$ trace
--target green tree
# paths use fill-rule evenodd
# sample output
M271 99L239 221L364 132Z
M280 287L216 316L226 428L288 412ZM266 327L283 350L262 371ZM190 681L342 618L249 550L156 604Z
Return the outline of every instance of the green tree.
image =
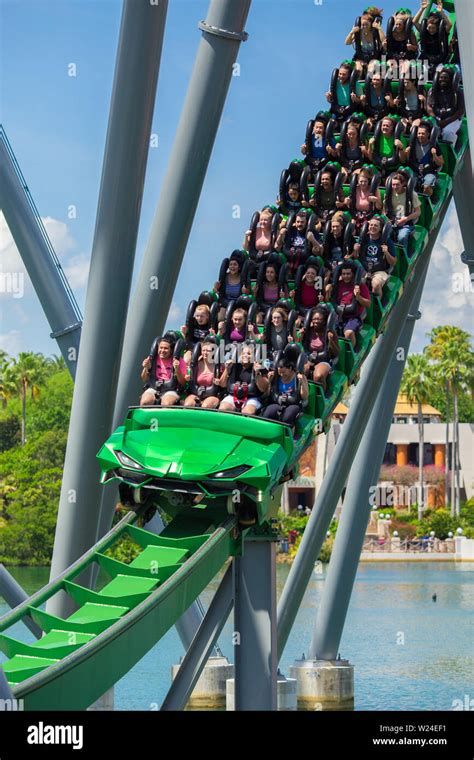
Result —
M42 354L36 354L32 352L21 352L5 369L3 373L3 383L4 389L3 393L10 397L16 393L19 397L21 401L21 442L23 446L26 441L26 408L28 391L32 401L36 400L40 393L40 389L46 378L46 360Z
M429 335L430 343L425 350L427 356L433 363L434 372L439 382L445 384L447 393L452 399L453 412L452 417L451 508L451 516L460 514L459 443L459 415L458 402L460 393L468 389L472 392L474 385L474 352L472 351L469 334L457 327L447 325L434 328ZM449 467L448 456L446 456L446 473L448 477ZM449 415L447 415L447 427L449 424Z
M434 376L427 357L421 354L414 354L409 356L407 362L403 375L400 389L403 394L405 394L409 403L417 406L417 410L419 437L419 483L420 491L418 501L418 517L421 519L424 507L424 477L423 473L424 457L424 425L422 409L422 405L427 403L429 398L431 388L434 381Z

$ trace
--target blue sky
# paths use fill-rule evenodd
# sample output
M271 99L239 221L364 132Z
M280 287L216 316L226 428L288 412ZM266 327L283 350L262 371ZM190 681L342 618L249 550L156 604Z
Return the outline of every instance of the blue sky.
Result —
M88 263L92 243L121 10L119 0L1 0L1 118L39 210L80 304L84 307ZM350 0L254 0L246 27L250 37L239 53L240 75L233 77L172 307L170 325L180 325L189 300L215 281L221 259L241 243L252 212L276 197L280 172L299 152L307 121L323 104L331 69L352 52L342 44L360 6ZM152 132L159 134L159 148L150 148L137 250L135 272L140 265L200 37L196 24L206 16L208 3L204 0L170 0ZM464 269L458 260L462 245L455 211L449 214L433 258L423 304L423 318L417 325L413 348L419 351L426 342L425 333L436 324L451 322L465 327L465 310L469 302L469 293L446 292L447 279ZM24 297L14 299L10 293L1 293L0 345L14 355L20 350L35 350L49 354L58 352L30 281L26 278ZM0 250L5 271L22 271L22 265L4 222L1 228ZM384 2L386 18L400 3ZM68 207L76 206L76 219L68 218ZM75 64L76 77L68 76L68 65ZM233 218L233 206L240 206L241 218Z

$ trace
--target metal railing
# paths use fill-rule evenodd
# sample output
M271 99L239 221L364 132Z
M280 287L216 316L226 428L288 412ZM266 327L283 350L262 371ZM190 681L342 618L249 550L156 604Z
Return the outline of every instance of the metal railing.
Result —
M83 320L82 314L76 300L57 255L53 247L45 227L21 170L11 145L7 137L4 127L0 123L0 139L4 145L10 159L12 166L24 192L26 200L35 219L39 230L49 253L54 264L57 269L69 301L76 317L77 321L82 324Z
M370 553L399 553L403 552L416 553L440 553L455 554L455 544L454 539L449 539L443 540L435 538L421 539L406 539L402 540L394 538L386 539L382 539L377 540L373 539L366 540L363 546L363 552Z

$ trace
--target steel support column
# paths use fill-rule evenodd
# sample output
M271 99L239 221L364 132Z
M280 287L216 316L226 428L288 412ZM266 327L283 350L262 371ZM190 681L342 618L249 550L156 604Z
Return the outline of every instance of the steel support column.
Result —
M96 454L111 428L130 290L151 128L168 0L155 5L146 0L124 0L100 191L89 278L83 331L73 400L51 571L51 579L59 574L96 542L102 492ZM48 612L65 615L71 608L69 599L58 597L48 607Z
M229 565L197 632L183 659L178 672L161 707L161 711L170 711L183 710L200 676L225 624L233 606L232 589L232 565Z
M246 539L244 546L244 555L234 559L234 616L235 710L269 711L277 710L276 590L276 546L274 541Z
M474 51L472 41L472 31L474 27L474 3L470 0L456 0L456 9L457 29L463 74L463 91L465 102L471 152L466 157L463 167L459 173L454 185L454 194L459 221L465 249L462 255L462 260L469 268L472 281L474 278L474 221L472 211L474 207L474 168L472 164L472 151L474 144L474 84L472 73L474 66Z
M467 115L470 145L474 147L474 84L472 73L474 66L474 53L472 37L472 31L474 28L474 5L472 0L455 0L456 12L457 30L463 74L463 89Z
M142 360L156 335L162 331L165 324L203 184L232 75L232 70L242 40L246 39L244 27L252 0L211 0L206 21L199 25L202 35L180 120L140 271L127 322L114 418L114 427L121 424L129 404L136 402L140 388L140 369ZM104 489L99 535L106 533L110 526L113 514L115 485Z
M11 690L2 667L0 665L0 700L6 700L10 706L16 702L16 701L12 691ZM0 710L2 710L1 706Z
M0 594L11 609L13 609L27 599L28 595L3 565L0 562ZM37 639L41 638L43 631L30 617L26 616L21 620Z
M459 224L464 246L464 251L461 255L462 262L468 266L470 275L472 281L474 278L474 219L472 211L474 208L474 177L472 163L472 155L470 150L467 150L463 166L460 169L454 181L453 190L456 208Z
M306 528L297 554L284 587L278 606L278 657L281 657L313 570L314 564L318 557L339 498L352 466L354 457L359 445L373 405L373 401L384 380L389 362L397 345L419 282L425 274L437 233L437 229L432 235L420 258L417 267L417 283L413 278L406 283L404 292L389 320L385 332L377 341L365 363L364 367L347 420L343 426L336 448L329 465Z
M346 494L320 604L316 616L315 625L307 659L336 660L361 553L370 512L369 499L369 489L376 484L383 459L400 385L410 346L424 283L424 278L413 300L412 307L389 365L386 377L379 391L351 469L347 485Z
M35 207L6 136L2 129L0 133L0 206L51 329L51 337L55 338L71 375L75 378L81 331L81 315L39 215Z

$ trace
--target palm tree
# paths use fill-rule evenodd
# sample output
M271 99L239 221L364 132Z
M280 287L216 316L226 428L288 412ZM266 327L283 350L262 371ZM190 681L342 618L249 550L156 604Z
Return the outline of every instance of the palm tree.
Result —
M62 355L54 355L51 357L49 357L44 360L46 369L48 375L52 375L64 370L68 368Z
M423 474L424 458L424 426L422 405L427 403L433 385L434 379L428 359L422 354L412 354L408 358L402 379L400 388L401 392L405 395L409 404L417 405L418 426L419 434L419 480L420 490L418 500L418 519L422 519L424 507L424 478Z
M439 380L446 384L447 392L451 395L453 411L452 421L451 490L451 516L459 515L460 507L459 454L458 396L461 389L470 388L472 393L474 382L474 352L472 351L469 334L457 327L451 326L441 326L433 329L429 335L431 342L425 349L427 355L434 363L434 370ZM446 466L449 471L448 459L446 450ZM449 427L449 416L447 412L446 423Z
M21 401L22 409L21 432L21 442L23 446L26 441L26 402L28 390L30 391L33 402L40 394L40 386L44 381L46 374L44 355L31 352L21 352L4 371L4 383L10 395L18 395Z
M0 371L4 369L9 363L10 362L10 358L7 352L2 349L0 349Z
M16 395L16 385L10 371L10 364L6 362L2 364L0 371L0 401L3 408L6 407L9 399Z

